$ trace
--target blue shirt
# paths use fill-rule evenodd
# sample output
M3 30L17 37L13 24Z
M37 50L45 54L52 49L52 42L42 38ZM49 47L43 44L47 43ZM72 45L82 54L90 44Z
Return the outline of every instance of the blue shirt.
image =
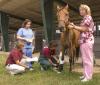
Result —
M34 35L36 34L32 31L33 30L29 28L29 29L24 28L20 28L17 33L17 35L21 36L21 37L29 39L34 38L35 38ZM24 48L32 48L32 43L28 42L25 42Z

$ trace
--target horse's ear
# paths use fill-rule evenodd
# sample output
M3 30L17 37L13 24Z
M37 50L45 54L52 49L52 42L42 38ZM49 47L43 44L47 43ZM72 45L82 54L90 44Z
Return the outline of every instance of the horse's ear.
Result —
M68 4L64 7L67 9L69 8Z
M58 6L57 4L57 10L61 9L60 8L59 4Z

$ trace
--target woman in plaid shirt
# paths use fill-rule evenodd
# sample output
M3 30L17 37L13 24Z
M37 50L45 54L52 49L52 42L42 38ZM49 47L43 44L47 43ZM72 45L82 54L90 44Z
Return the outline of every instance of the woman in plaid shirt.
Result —
M80 45L80 49L83 62L83 67L84 69L83 76L80 77L81 81L84 82L88 81L92 79L93 71L93 50L94 38L93 34L94 28L94 24L93 20L91 16L91 11L89 7L89 6L82 4L81 4L79 9L80 13L80 14L83 18L83 20L81 22L80 26L77 26L72 23L68 26L72 28L73 28L81 32L80 39L79 38Z

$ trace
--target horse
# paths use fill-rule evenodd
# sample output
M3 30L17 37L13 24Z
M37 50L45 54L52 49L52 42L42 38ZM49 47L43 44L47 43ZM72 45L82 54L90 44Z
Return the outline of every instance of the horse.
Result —
M74 65L74 62L78 59L79 55L79 40L80 32L77 30L70 28L69 26L71 22L69 20L69 16L68 5L64 6L66 7L58 6L57 7L57 12L58 26L61 31L61 38L60 36L61 46L62 51L61 54L61 58L64 62L64 59L65 51L67 51L67 55L69 56L69 60L70 66L69 71L71 72Z

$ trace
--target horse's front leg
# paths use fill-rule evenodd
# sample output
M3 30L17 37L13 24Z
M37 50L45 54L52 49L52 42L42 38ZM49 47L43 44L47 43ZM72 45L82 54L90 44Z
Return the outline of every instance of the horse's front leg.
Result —
M60 65L59 70L62 71L64 66L64 57L65 49L66 48L62 47L62 52L60 52Z
M62 52L62 56L61 60L64 61L65 49L65 47L63 45Z

